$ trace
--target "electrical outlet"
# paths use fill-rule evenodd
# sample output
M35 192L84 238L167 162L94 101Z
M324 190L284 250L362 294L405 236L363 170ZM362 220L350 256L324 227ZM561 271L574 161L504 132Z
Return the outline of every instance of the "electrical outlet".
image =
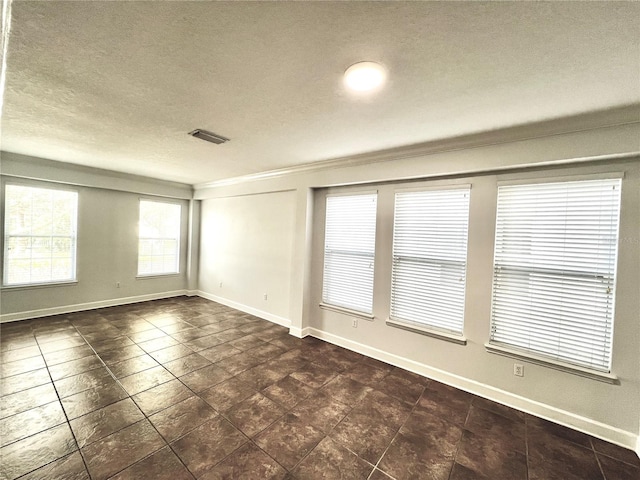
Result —
M268 294L266 293L264 293L263 298L265 301L268 300Z
M521 364L514 363L513 370L513 374L516 376L523 377L524 375L524 366Z
M352 318L352 326L353 328L357 328L358 324L358 320L356 318Z
M116 282L116 288L120 288L120 282Z
M220 282L219 284L219 288L222 288L223 286L223 282Z

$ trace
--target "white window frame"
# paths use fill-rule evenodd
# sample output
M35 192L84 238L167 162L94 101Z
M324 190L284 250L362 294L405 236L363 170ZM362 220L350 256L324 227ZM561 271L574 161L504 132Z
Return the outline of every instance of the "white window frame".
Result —
M179 202L155 199L144 198L140 198L139 203L138 216L139 220L138 229L138 244L137 267L137 278L145 278L176 275L180 274L181 254L181 244L183 213L183 206ZM142 237L142 208L145 203L159 204L174 207L178 207L179 211L179 216L177 228L174 236ZM175 255L175 269L159 271L154 271L147 273L141 273L142 244L143 241L176 241L174 257ZM154 257L167 255L144 255Z
M617 378L611 372L611 365L613 350L613 334L616 272L619 247L619 233L621 202L622 174L615 173L565 178L545 178L498 182L498 210L500 206L500 192L506 192L505 188L522 186L526 188L552 184L581 183L583 187L587 185L583 182L611 180L618 183L617 193L613 195L613 208L617 208L606 232L610 239L607 245L609 250L613 249L613 253L607 256L609 266L601 287L596 295L604 294L609 310L602 321L607 325L608 332L604 334L604 340L609 344L602 344L603 350L609 352L608 359L604 357L606 364L596 365L568 357L566 353L551 354L535 348L524 348L520 345L498 340L499 336L495 330L500 319L496 320L497 302L506 300L497 298L506 292L506 283L500 292L499 282L507 282L509 277L505 277L507 268L521 268L512 261L506 263L501 258L499 228L508 228L500 225L500 210L496 217L496 233L494 253L494 267L490 341L485 345L489 352L527 360L533 363L610 383L617 383ZM567 282L580 282L575 278L596 279L601 277L599 271L578 271L574 264L563 270L559 267L533 268L541 275L555 276L559 278L567 278ZM593 299L596 293L585 293L585 302L589 298ZM551 298L549 293L545 293L547 302L558 301ZM562 245L576 245L576 242L568 243ZM523 264L526 260L522 259L517 261ZM541 322L535 316L534 322ZM530 315L538 315L533 311ZM590 287L585 282L585 288ZM545 244L538 243L541 247Z
M4 185L3 198L3 240L4 244L3 253L4 258L3 265L3 288L12 288L50 286L73 284L77 284L77 251L79 195L77 190L51 185L19 183L8 182ZM62 192L71 194L76 198L71 216L71 231L68 235L56 234L52 231L47 235L43 234L35 235L31 233L27 234L19 234L9 231L8 225L10 214L7 200L8 190L14 187L53 192ZM51 278L44 280L9 283L10 271L9 264L10 260L9 250L12 238L48 238L52 241L57 238L69 239L71 244L69 253L71 262L70 270L71 276L54 278L52 273ZM50 262L55 258L51 251ZM31 263L35 260L31 258Z
M377 222L377 191L357 191L359 192L339 193L326 195L325 216L325 237L324 247L322 300L320 307L368 319L373 319L373 298L376 236ZM374 205L373 212L368 213L373 216L365 219L365 226L371 229L371 221L373 221L373 230L367 240L368 245L355 245L359 250L345 251L339 251L332 246L328 236L336 234L335 225L332 226L333 219L331 219L329 210L332 199L342 198L346 199L361 197L367 202L370 198ZM354 282L355 278L348 278L345 271L340 271L331 263L331 258L339 255L343 256L351 267L350 272L363 268L368 268L365 277L360 276L360 282ZM342 293L348 289L359 294L350 297ZM369 265L363 267L362 262L363 257ZM330 282L329 278L339 278L334 282ZM334 219L339 224L342 219ZM370 305L364 305L368 300Z
M412 188L396 189L394 204L391 293L388 325L460 344L465 345L464 328L466 280L471 184L457 184ZM457 202L456 207L465 211L450 211L451 215L458 215L453 222L438 216L449 204L449 200ZM419 212L412 212L402 197L415 203L420 201ZM441 242L439 238L443 234L448 235L449 241ZM454 318L448 318L453 310ZM437 269L441 276L436 278ZM455 237L455 241L451 243L451 237Z

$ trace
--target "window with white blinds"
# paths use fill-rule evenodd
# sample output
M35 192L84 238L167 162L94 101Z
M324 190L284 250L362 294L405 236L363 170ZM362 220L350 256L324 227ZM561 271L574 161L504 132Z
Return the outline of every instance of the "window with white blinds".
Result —
M18 185L6 185L5 192L4 269L3 283L8 286L74 281L76 277L77 213L78 205L78 192Z
M395 196L391 306L391 319L403 322L408 322L454 334L462 335L463 331L470 187L454 189L398 192Z
M368 314L372 313L375 248L377 193L334 196L327 196L326 203L325 243L324 254L323 303Z
M615 283L621 184L620 178L556 183L500 186L498 190L492 310L490 343L511 347L555 360L603 372L610 372L614 310Z
M179 265L181 222L181 204L141 200L140 205L139 228L138 271L139 276L170 274L179 273Z

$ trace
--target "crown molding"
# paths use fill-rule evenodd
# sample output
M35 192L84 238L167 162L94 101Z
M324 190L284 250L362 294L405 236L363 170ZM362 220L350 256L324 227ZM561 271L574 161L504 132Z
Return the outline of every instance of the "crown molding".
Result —
M123 172L75 164L15 153L2 150L0 154L1 164L0 175L4 177L10 177L72 185L97 188L164 197L177 198L188 200L193 198L193 186L188 184L132 174Z
M490 146L596 130L640 123L640 104L621 107L613 109L560 118L539 122L454 137L348 156L312 162L235 177L197 184L193 185L195 191L287 176L338 168L354 167L374 163L413 158L460 150L465 150Z

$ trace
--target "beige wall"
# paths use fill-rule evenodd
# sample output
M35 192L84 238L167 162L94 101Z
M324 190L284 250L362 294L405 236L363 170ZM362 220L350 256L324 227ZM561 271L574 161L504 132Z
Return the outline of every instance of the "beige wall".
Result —
M359 319L357 328L353 329L349 315L315 307L308 325L331 340L339 339L346 345L360 344L365 348L384 352L388 360L401 362L409 368L479 394L492 397L520 408L567 422L562 410L629 432L634 432L639 414L637 402L639 388L640 338L638 288L640 283L637 241L637 222L639 217L640 167L639 162L614 162L596 166L548 170L544 169L526 173L477 176L408 184L414 186L453 185L457 183L471 184L470 211L464 333L468 343L464 346L386 325L390 309L394 193L397 188L407 187L407 183L380 184L373 187L378 190L378 209L374 287L373 321ZM489 339L493 266L493 255L497 181L532 178L569 179L601 172L623 172L620 244L615 313L614 346L612 371L619 379L619 385L614 385L487 352L485 346ZM322 282L324 209L326 194L373 188L360 186L317 190L314 217L314 246L312 268L312 306L321 302ZM525 376L521 378L513 375L513 362L525 364ZM535 402L546 406L537 410L530 405ZM581 428L584 423L577 419L572 424ZM511 395L527 398L524 403Z
M274 281L272 288L291 289L290 321L292 334L310 334L429 376L458 387L632 448L636 446L640 416L640 227L640 169L639 152L640 124L632 123L524 139L462 146L447 144L445 149L413 149L405 154L348 159L341 164L332 163L313 169L245 178L196 188L195 197L207 203L222 198L250 195L266 198L273 192L294 189L295 195L287 195L288 211L294 211L293 248L290 252L289 280ZM613 373L619 377L619 385L614 385L525 362L525 376L521 378L512 375L514 360L486 352L485 345L489 336L489 325L497 181L516 178L537 177L562 178L608 171L624 172L613 360ZM465 316L465 334L469 342L462 346L385 325L389 310L393 193L395 186L409 180L430 183L471 183L468 270ZM324 199L326 192L360 188L370 190L373 184L379 191L378 222L373 321L359 320L357 329L352 328L350 316L319 308L322 283ZM258 292L245 292L246 303L235 307L249 311L261 308ZM202 241L200 262L216 256L215 245ZM246 210L247 218L270 224L269 215L257 219ZM201 290L207 274L201 272ZM244 276L249 281L253 272L245 271ZM281 239L288 238L288 233L280 232Z
M516 136L514 142L493 136L475 139L473 144L448 143L442 148L417 148L358 158L313 168L200 186L191 202L191 187L10 155L2 165L3 182L7 178L48 180L76 186L80 192L78 271L77 286L3 289L1 311L5 314L123 302L197 289L201 295L291 326L293 335L311 334L479 394L627 446L637 445L640 422L640 165L640 123L627 123L542 136ZM511 177L544 176L554 178L623 170L624 174L613 362L613 372L620 378L617 386L526 363L523 379L512 376L513 360L485 352L489 323L492 256L497 181ZM406 181L472 183L465 327L466 347L386 326L389 298L392 203L394 186ZM361 320L354 330L348 316L318 308L322 282L322 261L324 189L369 188L373 185L380 191L375 282L374 321ZM139 196L152 195L183 200L183 253L180 276L135 280L137 208Z
M3 152L1 198L4 198L4 185L8 182L42 186L56 186L78 191L77 282L73 284L1 288L0 297L0 314L3 321L49 315L69 311L80 310L187 293L189 203L184 197L191 195L191 187L184 185L170 184L164 185L158 181L132 177L126 181L86 168L79 169L70 165L38 159L22 158L20 163L12 165ZM180 274L176 275L142 278L137 278L138 222L139 198L178 201L182 206L182 224ZM28 171L30 179L19 176ZM50 175L56 182L44 181ZM135 191L123 191L124 187ZM120 282L120 288L116 288L116 282Z
M288 325L290 316L291 255L294 231L295 192L287 191L213 199L202 201L199 282L199 289L209 298L245 308L250 306L254 314Z

